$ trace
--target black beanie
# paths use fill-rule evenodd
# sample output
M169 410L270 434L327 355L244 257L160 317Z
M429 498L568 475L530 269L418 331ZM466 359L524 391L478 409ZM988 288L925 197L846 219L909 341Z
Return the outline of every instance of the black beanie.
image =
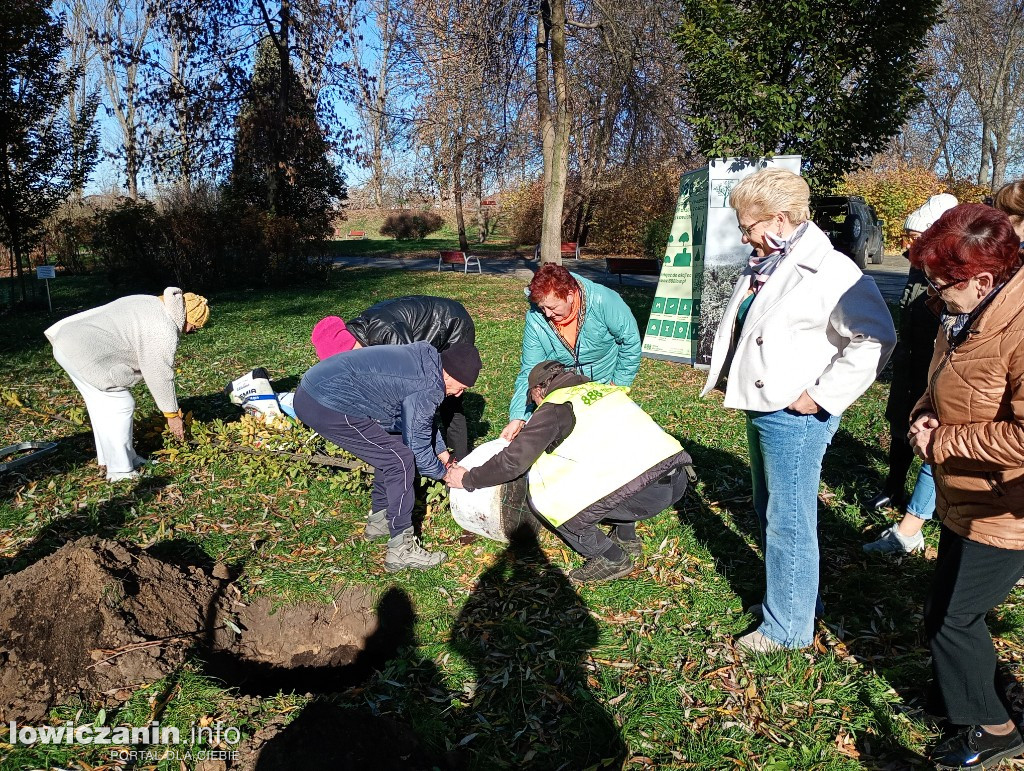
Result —
M473 345L466 343L455 343L441 353L442 367L448 375L467 387L472 387L475 383L482 367L481 359L477 348Z

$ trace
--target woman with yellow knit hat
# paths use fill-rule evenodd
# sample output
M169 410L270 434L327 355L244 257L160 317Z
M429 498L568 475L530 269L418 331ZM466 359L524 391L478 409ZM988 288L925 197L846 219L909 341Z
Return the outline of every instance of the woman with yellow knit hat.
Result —
M147 462L133 450L132 424L135 402L129 389L143 379L167 421L169 430L180 440L184 438L184 428L174 388L174 360L180 336L202 328L210 317L206 298L169 286L161 296L131 295L63 319L46 330L45 335L52 345L55 360L67 373L84 398L92 426L99 465L105 467L108 481L138 477L137 468Z

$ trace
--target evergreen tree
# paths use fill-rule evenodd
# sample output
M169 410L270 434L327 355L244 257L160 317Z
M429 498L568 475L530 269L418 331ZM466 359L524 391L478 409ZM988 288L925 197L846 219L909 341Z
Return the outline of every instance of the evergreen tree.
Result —
M743 0L683 0L683 18L676 37L687 68L686 81L690 102L688 120L700 149L710 157L799 153L811 182L821 190L880 150L899 132L909 113L921 99L917 55L925 44L925 36L937 17L939 0L808 0L800 2L747 2Z
M19 278L23 302L27 294L25 275L30 251L41 237L43 222L70 193L83 184L96 160L97 139L93 119L97 104L94 98L85 101L77 120L69 121L60 117L80 71L63 66L64 22L50 16L47 3L36 0L3 0L0 4L0 241L12 254L13 270Z
M329 210L333 201L346 195L343 178L329 156L329 145L317 120L313 102L296 76L289 58L278 49L269 37L259 46L250 86L238 116L230 189L231 196L236 200L276 216L294 219L305 235L322 236L327 227Z

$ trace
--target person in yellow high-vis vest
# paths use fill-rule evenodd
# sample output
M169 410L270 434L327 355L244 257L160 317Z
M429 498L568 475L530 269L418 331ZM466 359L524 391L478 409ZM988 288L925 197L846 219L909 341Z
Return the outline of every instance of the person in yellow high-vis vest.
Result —
M692 461L679 442L656 424L653 419L629 398L626 388L595 382L568 369L561 363L549 360L534 366L529 376L529 396L539 405L528 422L504 450L480 466L470 470L455 467L449 484L470 490L504 484L528 472L529 503L536 514L587 560L582 566L570 572L569 579L579 583L609 580L629 574L643 550L634 523L653 517L680 500L685 491ZM612 526L608 535L599 526L602 522Z

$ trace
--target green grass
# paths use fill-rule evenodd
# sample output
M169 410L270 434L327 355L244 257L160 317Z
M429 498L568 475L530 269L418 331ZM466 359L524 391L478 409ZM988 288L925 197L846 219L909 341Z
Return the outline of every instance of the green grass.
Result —
M325 253L335 256L371 256L436 257L439 250L459 250L458 233L452 212L445 212L445 224L440 230L422 239L399 240L379 234L379 229L383 225L386 213L377 210L347 211L347 219L340 227L342 239L324 242ZM475 220L475 214L466 212L466 230L470 250L473 254L496 256L511 256L517 252L532 254L533 245L518 245L511 243L499 219L485 243L478 243L479 230ZM349 240L344 236L350 231L361 231L367 235L364 240Z
M95 533L232 565L247 596L325 600L332 585L368 584L380 595L410 603L416 617L402 647L366 678L337 692L310 698L301 693L255 697L213 678L198 657L167 679L139 689L121 710L102 715L108 725L140 724L159 703L163 722L186 728L201 719L239 726L247 743L269 726L301 721L314 700L365 726L387 718L412 726L425 750L438 758L455 751L466 768L592 769L615 757L627 768L835 769L924 767L918 757L935 735L920 713L929 671L919 625L931 564L927 558L869 559L859 547L886 524L884 515L866 517L857 504L878 487L886 453L885 386L878 383L848 411L825 462L820 508L823 598L827 609L812 650L749 660L737 655L732 640L753 624L741 608L760 599L764 572L755 535L742 416L721 406L721 398L697 399L704 374L683 365L644 359L633 393L636 399L692 452L701 480L673 510L641 525L646 557L630 579L574 590L562 575L578 561L552 535L510 551L491 541L460 545L458 528L444 509L419 503L427 544L447 549L450 561L430 573L389 575L382 568L383 548L358 538L370 497L364 480L323 469L230 453L208 443L191 450L166 444L164 461L138 484L106 485L98 476L79 395L53 360L41 332L53 319L38 313L7 317L0 349L0 446L27 439L62 439L56 455L0 480L0 573L21 569L73 537ZM257 365L290 386L314 360L308 330L323 315L352 316L378 299L412 293L446 295L462 301L475 317L485 369L469 401L470 427L478 442L501 431L518 362L523 316L522 282L511 278L354 270L336 271L329 284L272 291L242 290L211 296L212 321L201 333L184 338L178 353L178 392L199 437L239 430L239 413L220 393L225 382ZM106 761L101 752L84 748L18 748L5 754L0 743L0 769L95 766ZM1021 658L1021 595L1017 591L992 620L1001 657L1016 668ZM65 313L116 295L102 280L70 278L59 281L54 303ZM144 388L138 388L137 443L144 453L163 448L158 412ZM628 287L624 292L643 329L652 292ZM93 720L99 716L94 704L55 709L52 720ZM168 760L138 766L179 769Z

